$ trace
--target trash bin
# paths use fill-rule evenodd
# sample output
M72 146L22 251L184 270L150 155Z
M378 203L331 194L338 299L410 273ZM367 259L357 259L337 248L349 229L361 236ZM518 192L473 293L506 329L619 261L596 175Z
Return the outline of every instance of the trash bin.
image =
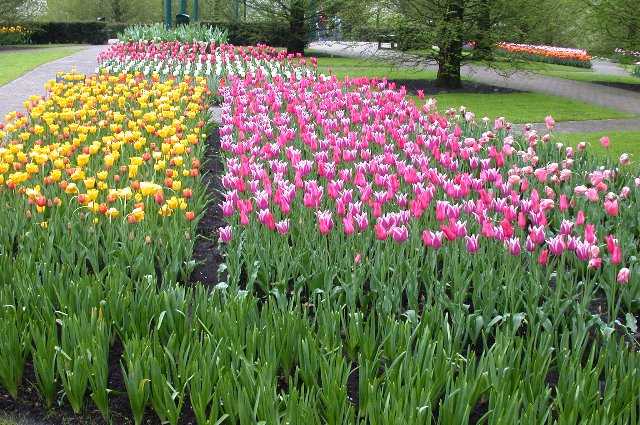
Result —
M176 25L188 25L190 22L190 17L188 14L184 13L180 13L176 15Z

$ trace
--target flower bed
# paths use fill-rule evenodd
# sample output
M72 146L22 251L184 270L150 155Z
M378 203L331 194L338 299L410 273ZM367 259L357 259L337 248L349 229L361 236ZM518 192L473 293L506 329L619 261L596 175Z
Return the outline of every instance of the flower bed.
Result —
M193 229L192 221L202 212L203 202L199 176L204 105L208 90L203 79L187 79L183 82L154 83L133 75L110 76L106 75L79 80L67 75L60 83L50 82L48 98L32 97L27 103L29 115L12 114L0 134L0 202L12 205L0 214L0 222L5 230L2 243L9 250L15 245L31 251L41 244L49 247L47 255L53 258L60 252L73 252L72 245L82 244L88 248L86 268L97 273L106 265L128 264L130 257L154 258L166 266L162 273L174 280L191 272L182 259L191 255L193 242L174 236ZM155 274L153 262L130 268L132 276ZM138 243L123 252L112 251L132 231ZM63 236L72 230L74 238L62 244ZM164 249L158 250L154 243L161 239ZM54 240L61 241L53 246L45 241Z
M210 88L215 92L219 80L232 75L244 76L259 69L269 76L283 75L287 78L307 76L311 75L317 64L315 59L308 61L302 57L289 54L285 51L263 45L244 47L211 43L189 43L170 42L156 43L141 42L137 43L119 43L102 52L98 57L99 69L112 73L141 71L147 78L154 74L159 78L174 77L180 79L190 75L206 77Z
M567 48L539 45L520 44L512 43L502 42L497 45L498 49L515 56L528 60L550 63L587 68L591 68L591 57L586 50L581 49Z
M437 115L427 105L423 112L405 98L404 93L364 81L342 82L334 79L258 82L235 78L221 92L224 98L221 146L225 153L227 173L221 178L226 191L222 209L231 225L221 230L220 238L229 245L229 279L237 285L243 270L250 276L256 275L255 284L285 285L299 279L311 290L329 290L340 281L345 291L367 285L387 292L381 299L397 307L405 296L410 307L417 309L422 289L417 282L429 282L463 272L457 253L466 251L474 256L474 272L501 270L505 273L528 270L543 281L561 264L568 283L597 278L602 273L626 282L626 259L637 256L633 235L618 224L630 220L636 198L633 179L613 168L598 170L589 155L556 145L532 132L525 135L525 145L504 133L506 124L500 119L491 130ZM607 240L607 251L598 245Z
M0 407L25 412L25 406L57 422L244 424L449 423L543 423L552 417L559 422L635 423L640 355L634 345L640 295L638 288L638 181L627 154L614 162L593 157L582 143L575 149L555 144L551 135L530 130L516 136L504 118L476 123L474 113L461 109L439 113L433 100L420 109L405 94L382 81L315 76L315 69L274 72L285 58L256 58L256 54L242 56L244 74L230 65L221 71L222 125L205 144L207 79L182 73L85 76L61 75L46 98L30 98L28 115L10 114L0 136L0 353ZM211 240L218 236L224 257L219 280L205 288L190 274L197 220L209 258L219 256ZM200 179L206 156L216 162L218 144L225 172L207 176L209 188ZM215 236L213 226L226 219Z

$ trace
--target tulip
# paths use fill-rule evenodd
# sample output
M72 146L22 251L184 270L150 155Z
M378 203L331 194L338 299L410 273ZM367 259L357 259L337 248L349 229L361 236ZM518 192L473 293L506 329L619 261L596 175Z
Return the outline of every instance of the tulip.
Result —
M327 211L317 211L316 214L319 228L321 235L326 235L332 230L333 226L333 222L332 215L331 211L325 210Z
M608 199L604 201L604 208L607 215L612 216L617 216L619 212L618 202L616 199L608 200Z
M601 139L600 137L600 142L601 146L607 149L608 149L610 144L610 140L609 137L605 136L604 135Z
M469 236L465 236L466 246L467 251L470 253L474 253L478 251L479 247L479 236L477 235L473 235Z
M220 241L226 244L230 242L232 238L232 230L231 226L224 226L226 227L221 227L218 229L219 235L219 241Z
M625 284L629 282L630 274L630 270L625 267L620 269L617 275L617 282L621 284Z
M538 257L538 264L542 265L544 266L548 264L549 252L547 249L542 249Z
M290 223L289 219L284 219L275 223L275 227L278 233L282 235L288 234L289 230L289 223Z
M408 239L408 229L403 225L399 226L395 226L391 227L390 232L394 241L398 243L402 243Z
M630 162L630 158L629 154L625 153L624 153L619 157L619 161L620 165L625 166L629 164Z
M552 116L546 116L545 119L545 124L548 130L549 130L553 129L555 125L555 121Z
M512 238L509 238L506 242L507 247L510 254L514 256L516 256L520 255L521 251L521 247L520 240L516 237Z

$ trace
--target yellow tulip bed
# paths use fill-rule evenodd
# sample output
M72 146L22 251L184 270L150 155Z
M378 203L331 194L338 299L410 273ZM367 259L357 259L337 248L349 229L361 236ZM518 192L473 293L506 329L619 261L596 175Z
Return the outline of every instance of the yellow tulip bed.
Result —
M83 80L72 76L47 83L47 98L32 96L25 104L29 114L9 114L0 135L0 202L7 205L0 214L0 223L11 225L10 229L24 228L22 233L15 232L10 239L29 243L33 232L64 232L72 228L78 228L73 238L81 242L86 235L104 237L89 255L97 257L89 262L97 272L108 259L99 259L98 245L108 249L122 239L141 239L140 249L158 239L164 244L190 253L191 246L186 246L168 233L191 233L192 223L203 208L202 189L199 182L204 137L205 105L209 91L202 78L188 78L179 83L172 80L161 82L148 80L132 74L116 76L103 74ZM176 265L169 272L173 278L182 266Z

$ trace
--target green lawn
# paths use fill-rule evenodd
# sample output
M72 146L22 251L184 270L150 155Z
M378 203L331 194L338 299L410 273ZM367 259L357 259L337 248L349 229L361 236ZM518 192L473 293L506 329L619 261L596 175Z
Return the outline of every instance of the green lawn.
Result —
M318 71L322 73L336 75L339 79L347 76L356 77L384 78L400 80L411 80L415 79L428 80L432 80L436 78L436 71L421 71L398 67L384 61L369 59L334 57L318 57ZM313 52L308 52L309 55L313 55Z
M600 74L595 72L591 69L582 68L563 65L551 64L539 62L519 62L515 64L510 62L495 62L490 65L506 71L525 70L547 76L585 82L604 82L634 84L640 84L640 79L632 76L620 76ZM482 62L477 64L484 65Z
M627 118L632 115L607 108L589 104L560 97L537 93L506 93L484 94L449 93L434 96L438 101L438 106L441 112L451 107L457 108L463 106L475 113L478 119L486 116L493 119L501 116L514 123L542 122L547 115L552 115L556 121L564 121L621 118ZM417 97L413 98L418 101Z
M615 160L623 153L628 153L632 155L632 161L636 162L640 160L640 131L606 131L604 132L582 133L558 133L554 135L554 140L562 142L568 145L574 146L581 142L587 142L589 146L595 152L603 154L609 153ZM600 138L607 135L610 139L610 146L608 150L604 149L599 142Z
M515 123L540 122L548 115L552 115L557 121L625 118L633 116L628 114L611 109L568 99L561 97L535 93L493 93L487 94L465 93L448 93L432 96L437 99L441 110L453 107L465 106L479 117L487 116L491 118L502 116ZM422 71L400 68L379 60L356 58L334 57L318 54L318 68L321 73L332 73L341 78L345 76L359 77L386 78L400 80L414 80L418 79L431 80L435 79L436 75L435 71ZM547 66L549 71L557 70L555 65L541 64ZM309 51L307 56L313 56L315 52ZM540 64L531 64L535 66Z
M9 49L4 49L0 50L0 86L4 85L31 70L45 63L70 55L83 49L83 46L75 45L71 46L67 45L54 45L50 46L29 46L29 48Z

